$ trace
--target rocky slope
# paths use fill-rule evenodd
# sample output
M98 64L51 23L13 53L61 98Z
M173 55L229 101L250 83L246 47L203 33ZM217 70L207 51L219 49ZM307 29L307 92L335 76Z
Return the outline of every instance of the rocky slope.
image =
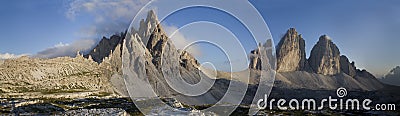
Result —
M78 54L76 58L62 57L50 59L43 59L23 57L15 59L6 60L3 64L0 65L0 96L3 97L11 96L18 97L16 96L25 97L49 97L53 98L56 97L70 98L83 97L97 94L98 93L108 93L112 94L113 92L110 88L108 70L99 66L96 62L89 60Z

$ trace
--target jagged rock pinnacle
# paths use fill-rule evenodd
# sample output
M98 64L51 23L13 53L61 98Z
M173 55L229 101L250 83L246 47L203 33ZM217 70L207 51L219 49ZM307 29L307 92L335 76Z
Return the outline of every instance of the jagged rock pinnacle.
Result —
M316 73L326 75L334 75L339 73L340 71L340 52L338 48L331 40L327 35L322 35L317 43L312 49L309 61L311 67Z
M305 42L303 38L298 33L295 28L290 28L282 38L279 43L277 47L277 71L280 72L289 72L293 71L304 70L306 63L305 44Z

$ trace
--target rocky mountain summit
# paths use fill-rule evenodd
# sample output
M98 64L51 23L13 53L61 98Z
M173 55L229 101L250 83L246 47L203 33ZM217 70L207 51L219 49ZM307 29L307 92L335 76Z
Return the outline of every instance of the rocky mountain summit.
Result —
M390 71L390 72L380 79L381 82L392 85L400 86L400 66L398 66L396 67L391 70Z
M290 28L282 38L276 48L277 48L276 55L277 53L277 72L284 72L305 71L325 75L334 75L338 74L342 72L352 77L356 77L358 72L358 74L362 74L364 71L356 69L354 61L350 63L348 57L344 55L340 55L340 52L338 48L327 35L320 36L319 40L314 46L311 51L310 57L307 59L305 58L306 54L305 49L305 41L298 32L294 28Z
M277 69L275 69L279 72L290 72L295 71L306 70L305 69L307 62L305 50L305 42L301 35L298 34L295 28L290 28L278 44L276 48L277 64Z
M109 38L103 37L100 41L95 47L95 48L88 53L89 54L84 55L85 58L89 58L90 57L96 62L100 63L105 59L103 58L109 57L109 55L113 53L116 49L117 48L122 48L119 46L118 45L122 44L123 38L125 38L125 33L121 33L120 35L114 34L116 35L113 35Z
M350 62L346 55L340 56L340 52L338 48L327 35L320 36L319 40L314 46L308 59L305 58L305 42L301 35L294 28L290 28L282 38L276 47L277 73L275 82L275 86L286 88L296 88L319 89L327 89L329 90L344 86L350 89L357 90L376 90L382 88L383 86L372 74L365 70L356 69L354 62ZM258 55L250 55L250 61L249 68L255 70L259 70L261 69L260 65L262 61L256 57ZM250 54L259 54L257 48Z
M340 71L340 52L338 48L331 40L327 35L324 35L320 37L318 42L317 43L312 49L310 56L309 61L311 67L316 73L326 75L334 75L339 73Z

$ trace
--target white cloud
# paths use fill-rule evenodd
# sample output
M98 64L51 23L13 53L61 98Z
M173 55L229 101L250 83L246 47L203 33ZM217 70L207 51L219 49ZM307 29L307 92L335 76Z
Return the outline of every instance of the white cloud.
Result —
M69 44L65 44L61 42L57 44L53 47L58 47L69 46Z
M131 21L136 14L144 5L151 0L74 0L69 3L68 9L66 13L66 17L72 20L77 20L75 19L79 14L85 15L87 14L92 16L95 18L92 25L83 28L82 31L85 37L89 37L104 36L125 31L128 27Z
M67 12L66 12L65 16L71 20L75 20L80 15L84 15L88 14L94 17L94 23L81 29L80 34L87 38L94 38L104 36L109 36L109 35L125 31L128 27L131 21L138 11L146 4L151 0L74 0L69 3ZM64 55L75 55L77 49L67 51L64 49L68 48L73 49L70 47L75 45L71 45L61 46L62 44L61 42L58 47L49 48L43 51L38 53L38 56L45 57L52 57ZM186 38L182 33L177 32L173 35L172 40L178 49L182 49L191 42L190 39ZM196 46L192 46L186 50L195 56L200 56L200 51ZM177 28L174 26L164 26L164 28L170 36ZM54 52L58 51L62 53ZM157 10L156 8L152 10Z
M66 56L75 57L77 52L77 51L81 51L81 53L87 52L87 51L91 50L96 43L96 41L92 39L82 39L77 41L76 41L71 44L65 44L61 43L57 44L53 47L51 47L37 53L34 57L45 58L53 58L57 57Z
M184 34L180 32L176 26L167 25L163 25L163 28L167 34L174 44L177 49L183 49L192 42L196 40L192 38L187 38ZM191 54L197 57L201 56L201 51L199 47L195 46L190 46L185 50L187 51Z
M13 59L18 58L24 56L29 56L29 54L19 54L19 55L8 53L4 53L6 54L0 54L0 60L3 59Z

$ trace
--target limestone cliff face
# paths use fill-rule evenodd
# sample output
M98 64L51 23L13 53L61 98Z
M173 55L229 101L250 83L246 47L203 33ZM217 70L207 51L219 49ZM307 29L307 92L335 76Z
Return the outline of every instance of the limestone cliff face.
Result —
M310 56L309 61L311 67L316 73L326 75L334 75L340 73L340 52L338 48L337 47L328 36L324 35L320 37L318 42L317 43L312 49Z
M146 47L150 53L152 57L152 63L157 67L161 67L161 60L163 57L163 55L166 55L168 57L172 57L177 58L177 56L169 56L172 55L168 53L170 53L169 49L166 49L166 46L169 40L167 35L166 34L163 30L161 26L162 25L157 25L157 26L151 34L148 39L147 45ZM172 52L177 52L175 48ZM166 51L167 50L169 51Z
M193 71L199 68L200 64L198 62L189 52L185 51L178 50L178 51L180 54L179 58L180 60L180 65L186 69L190 70L188 71Z
M260 54L262 53L260 53L262 48L260 47L262 47L260 43L259 45L256 49L251 51L250 56L250 61L249 68L252 69L261 70L261 58Z
M104 58L108 57L114 51L117 49L121 49L120 47L118 48L117 47L119 44L120 46L125 36L125 33L121 33L120 35L113 35L109 38L103 37L100 41L98 45L92 50L89 53L89 54L84 55L85 58L89 58L89 56L96 62L100 63L103 62Z
M276 53L277 55L277 71L280 72L289 72L303 70L305 69L307 58L306 60L305 46L305 42L301 35L299 35L295 28L290 28L282 38L278 44Z
M350 63L347 57L343 55L341 56L340 57L340 68L342 72L352 77L356 76L356 70L355 63L353 62Z
M276 59L274 54L273 53L274 49L273 48L273 44L271 39L269 39L262 45L260 42L256 49L252 50L249 55L249 59L250 61L249 65L249 69L260 70L264 70L275 69L276 63ZM262 56L265 56L263 60L262 57ZM266 64L263 64L264 63ZM265 67L262 67L263 66Z
M159 23L157 16L153 10L150 10L148 13L146 20L142 19L140 22L140 26L138 31L137 32L140 37L141 37L142 41L145 44L143 45L147 45L148 42L150 37L154 30L157 26Z

